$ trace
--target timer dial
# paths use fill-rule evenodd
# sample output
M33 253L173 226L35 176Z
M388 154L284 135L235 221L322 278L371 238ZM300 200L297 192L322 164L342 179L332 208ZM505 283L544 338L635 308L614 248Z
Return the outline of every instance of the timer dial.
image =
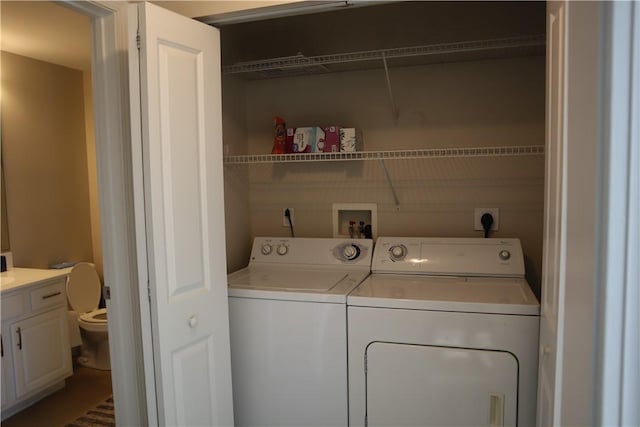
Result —
M405 246L403 245L393 245L389 250L389 254L390 258L394 261L400 261L404 259L407 254L407 250Z
M277 251L278 255L286 255L288 252L288 248L286 245L282 244L277 247Z
M348 260L353 260L357 259L360 254L360 249L358 246L354 245L348 245L343 248L343 256Z

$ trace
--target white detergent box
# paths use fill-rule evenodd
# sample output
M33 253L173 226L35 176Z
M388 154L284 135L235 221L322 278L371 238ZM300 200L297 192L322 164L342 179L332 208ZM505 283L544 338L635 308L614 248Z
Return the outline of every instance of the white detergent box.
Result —
M353 152L357 151L357 145L356 128L340 128L340 151L345 152Z
M291 140L291 142L287 141L287 146L291 146L291 153L309 153L322 152L325 141L325 133L323 129L318 127L300 127L298 128L287 129L287 138Z

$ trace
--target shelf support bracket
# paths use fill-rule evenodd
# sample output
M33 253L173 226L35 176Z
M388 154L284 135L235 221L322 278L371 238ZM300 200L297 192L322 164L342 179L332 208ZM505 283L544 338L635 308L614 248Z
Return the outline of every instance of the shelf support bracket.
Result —
M385 159L380 159L381 165L392 194L396 208L399 209L400 205L400 203L396 192L394 187L384 160Z
M384 67L386 79L387 88L389 96L394 123L397 124L399 117L399 113L396 105L394 99L391 84L389 71L385 53L382 51L382 59Z

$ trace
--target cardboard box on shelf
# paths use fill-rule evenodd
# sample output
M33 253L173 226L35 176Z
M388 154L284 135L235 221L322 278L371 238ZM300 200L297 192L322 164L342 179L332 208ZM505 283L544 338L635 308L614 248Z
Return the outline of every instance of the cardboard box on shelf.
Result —
M307 153L322 152L325 144L325 133L323 129L318 127L301 127L297 128L291 128L287 129L287 146L291 146L291 153Z
M325 136L322 146L320 151L325 152L340 152L340 128L337 126L329 126L323 128Z
M340 136L340 151L345 152L353 152L357 151L357 147L356 128L340 128L339 132Z

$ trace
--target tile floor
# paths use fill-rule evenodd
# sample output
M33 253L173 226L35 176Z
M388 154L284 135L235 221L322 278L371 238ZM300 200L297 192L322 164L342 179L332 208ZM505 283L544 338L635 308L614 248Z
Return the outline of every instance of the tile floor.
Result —
M31 427L36 426L61 427L73 420L112 394L111 377L111 372L81 367L74 367L74 375L67 379L65 387L53 394L44 398L36 403L2 422L2 427Z

